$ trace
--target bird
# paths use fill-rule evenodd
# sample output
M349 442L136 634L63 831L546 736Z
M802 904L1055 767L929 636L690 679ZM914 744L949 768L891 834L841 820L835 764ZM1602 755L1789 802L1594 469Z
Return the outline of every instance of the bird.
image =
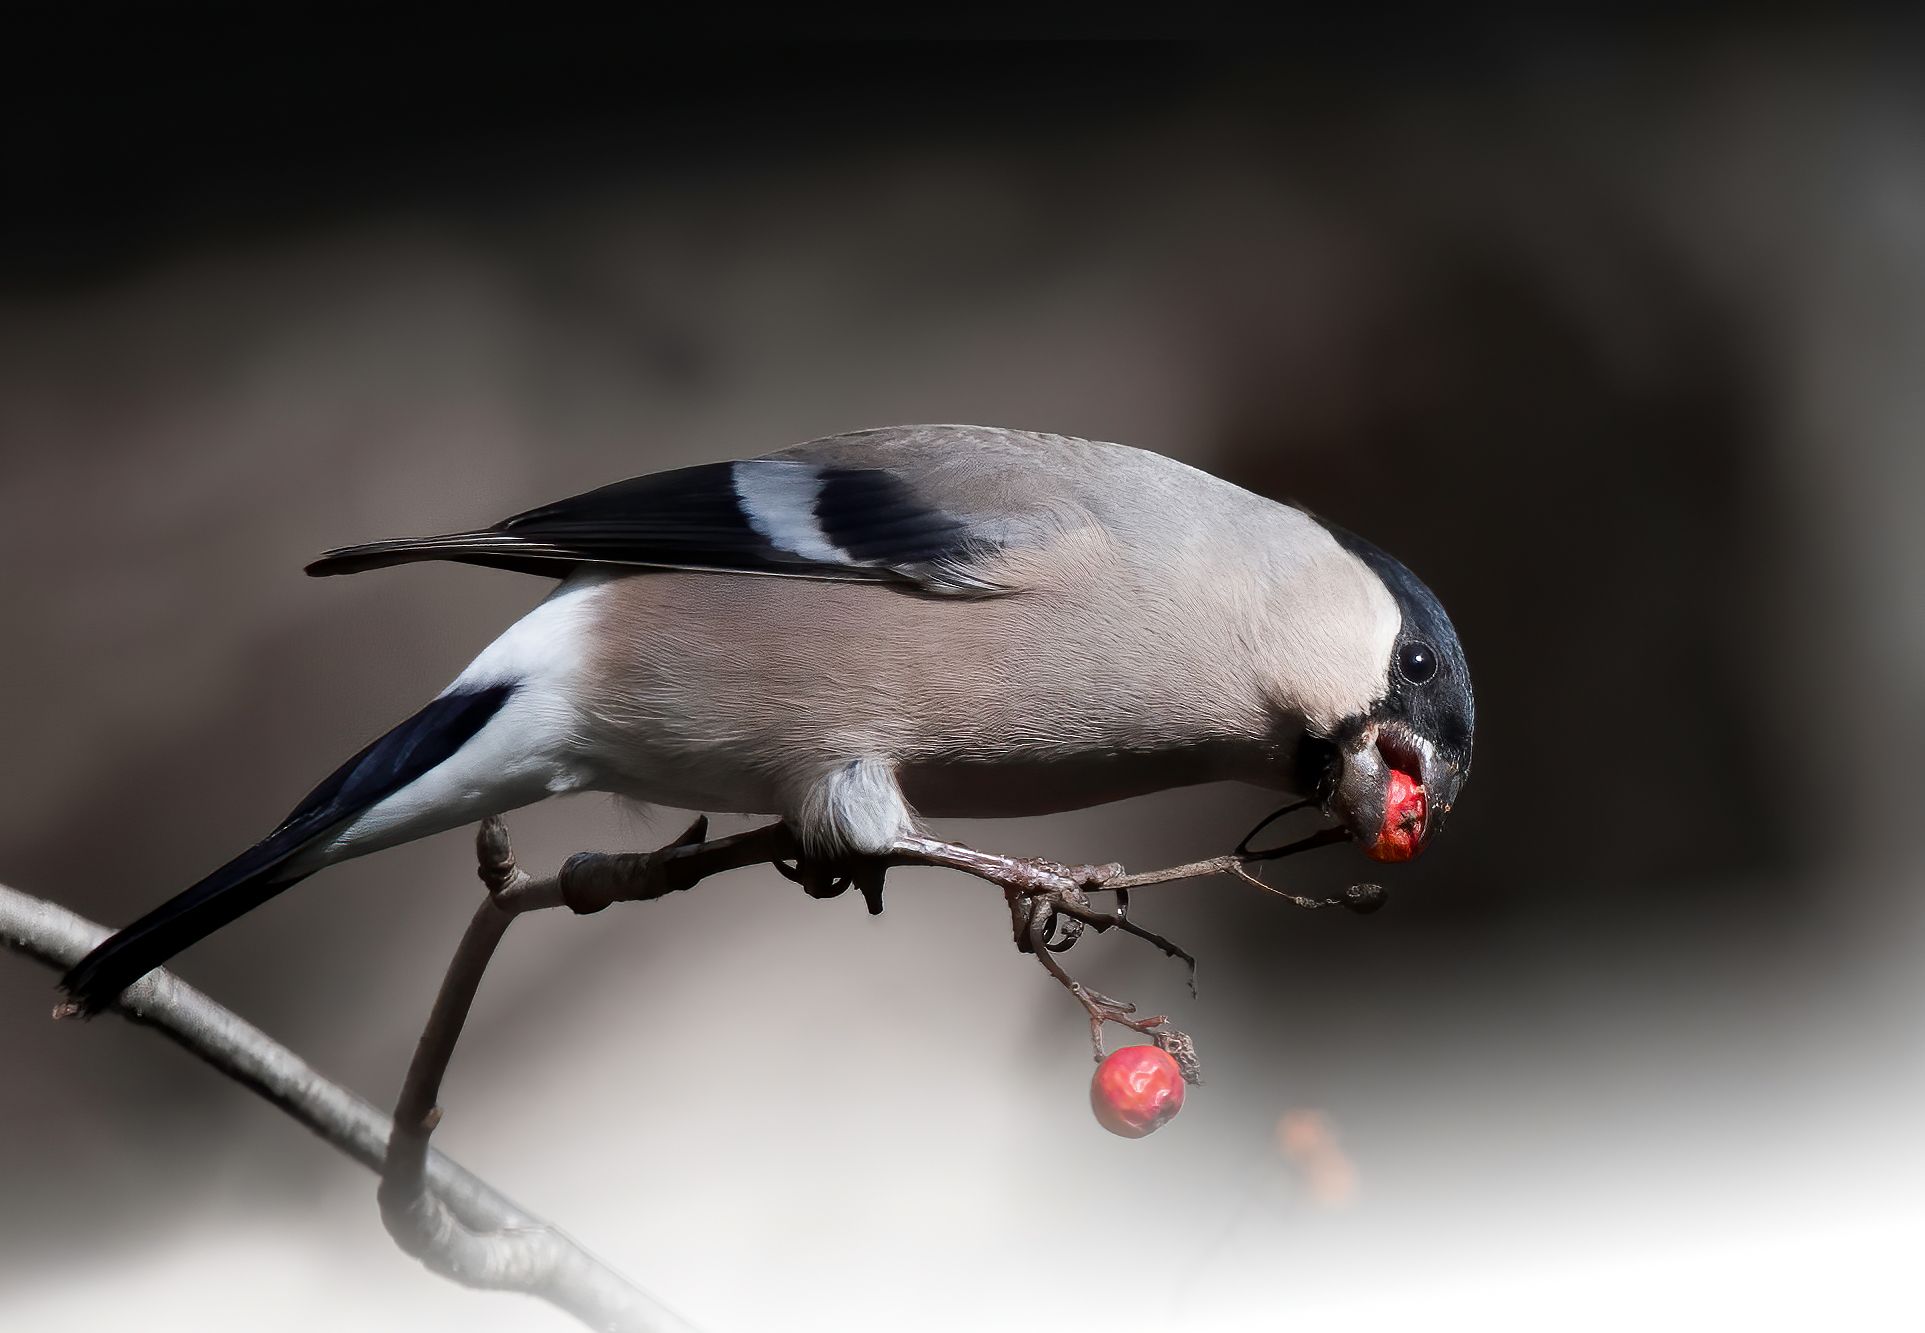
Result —
M934 819L1041 815L1214 780L1242 781L1309 800L1370 855L1393 861L1420 853L1442 825L1471 769L1475 701L1462 644L1439 599L1393 556L1304 508L1259 495L1168 456L1119 444L990 426L915 425L841 433L752 458L706 463L626 479L465 532L330 549L306 567L311 576L345 575L433 559L556 579L554 590L484 649L437 697L338 767L262 840L98 945L61 979L73 1007L97 1013L146 973L319 869L570 792L597 791L668 808L779 817L810 860L833 866L878 856ZM1396 780L1428 798L1397 829Z

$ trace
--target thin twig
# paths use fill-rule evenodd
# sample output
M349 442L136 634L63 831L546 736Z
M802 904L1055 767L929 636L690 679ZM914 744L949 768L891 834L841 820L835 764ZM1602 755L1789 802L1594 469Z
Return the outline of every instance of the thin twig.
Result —
M440 1121L439 1091L482 979L510 924L523 913L562 907L589 915L617 902L645 901L690 888L713 875L794 855L799 851L790 830L780 824L707 841L707 819L700 819L670 845L650 853L580 853L568 859L556 874L534 879L517 866L503 820L491 816L477 832L478 873L488 891L458 945L421 1036L397 1103L378 1199L384 1223L398 1245L437 1273L476 1288L526 1291L548 1297L594 1328L619 1330L660 1328L659 1312L618 1304L570 1305L575 1248L545 1226L476 1227L447 1207L426 1182L430 1137Z
M679 871L664 871L672 851L700 843L707 824L700 820L676 843L658 853L607 857L588 854L572 858L556 876L534 880L516 866L503 822L497 817L484 821L477 835L478 870L490 893L477 909L452 959L409 1068L396 1106L378 1198L384 1224L398 1246L436 1272L474 1288L528 1292L550 1300L593 1328L620 1331L683 1327L679 1320L667 1325L660 1307L641 1308L631 1297L640 1293L586 1286L577 1279L580 1249L547 1225L474 1226L445 1204L428 1182L429 1139L440 1120L439 1091L482 978L510 924L521 913L567 905L580 912L595 912L612 901L654 897L692 883ZM741 851L741 844L719 839L705 865L721 866Z
M1315 898L1289 892L1268 884L1247 867L1275 858L1260 854L1232 853L1165 869L1115 877L1104 882L1103 889L1122 891L1157 884L1229 874L1265 892L1308 910L1342 906L1361 915L1380 909L1386 899L1385 889L1375 883L1356 883L1347 887L1342 896ZM1160 947L1169 948L1159 940Z
M1252 858L1232 853L1165 869L1120 875L1105 882L1102 887L1106 889L1128 889L1184 880L1203 878L1239 872Z

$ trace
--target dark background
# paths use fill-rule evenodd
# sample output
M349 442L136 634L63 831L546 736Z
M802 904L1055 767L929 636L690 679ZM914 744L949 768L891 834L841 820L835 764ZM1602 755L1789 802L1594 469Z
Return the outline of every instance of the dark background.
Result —
M1087 1328L1146 1317L1177 1328L1649 1322L1650 1313L1789 1325L1917 1299L1900 1275L1920 1233L1917 845L1925 319L1925 33L1891 20L1600 23L1364 18L1223 45L707 45L562 21L508 31L450 17L93 12L11 44L27 70L0 95L1 588L0 880L121 922L253 840L334 763L429 696L546 588L503 573L430 566L314 584L298 568L327 545L471 525L618 477L892 421L975 421L1115 439L1167 452L1316 510L1392 549L1452 608L1479 687L1477 771L1447 835L1372 918L1304 913L1225 881L1146 892L1138 910L1204 959L1200 1000L1152 953L1108 940L1075 955L1094 983L1172 1013L1201 1043L1209 1081L1168 1131L1125 1145L1089 1123L1080 1014L1007 941L1001 905L964 880L905 876L879 921L748 874L672 902L521 926L489 982L450 1084L444 1146L708 1326ZM50 977L17 960L0 969L0 1285L27 1328L109 1313L163 1327L529 1327L547 1315L422 1277L380 1234L369 1180L242 1092L121 1024L49 1025ZM389 1100L473 892L463 834L330 871L182 958L181 971L365 1095ZM1266 807L1261 793L1209 787L1052 820L947 828L983 845L1144 866L1222 851ZM528 862L668 835L676 821L580 798L516 818ZM1334 850L1275 875L1318 893L1376 869ZM1282 1150L1278 1124L1314 1109L1342 1170Z

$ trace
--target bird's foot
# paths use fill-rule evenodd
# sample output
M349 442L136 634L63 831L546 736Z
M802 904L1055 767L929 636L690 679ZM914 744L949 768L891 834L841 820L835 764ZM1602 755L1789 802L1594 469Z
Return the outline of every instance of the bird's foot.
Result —
M853 887L861 894L871 915L880 914L883 908L882 893L889 862L879 857L859 857L835 861L799 856L792 861L778 860L772 863L777 871L792 882L799 884L809 896L820 899L833 898Z
M1005 890L1023 894L1051 893L1084 894L1101 888L1108 880L1124 873L1121 864L1074 865L1043 858L1023 858L983 852L962 845L919 836L898 837L885 857L890 863L934 866L962 871L1002 886Z
M1089 897L1123 874L1121 864L1068 864L1044 858L1022 858L990 853L917 835L897 839L886 858L890 864L930 865L963 871L1003 887L1011 912L1013 933L1019 950L1036 953L1062 953L1074 946L1088 927L1100 933L1116 927L1156 945L1165 954L1186 963L1191 991L1195 994L1195 957L1158 933L1145 929L1128 918L1129 896L1127 888L1115 888L1116 908L1106 911L1093 906ZM1034 928L1041 921L1040 936Z
M774 862L776 870L816 898L836 897L853 887L862 894L872 914L880 913L885 873L892 866L918 865L960 870L1003 887L1006 894L1023 899L1040 899L1062 904L1063 933L1053 945L1058 950L1069 948L1087 923L1101 930L1123 923L1122 912L1102 913L1089 906L1088 893L1123 872L1120 864L1073 865L1042 858L1021 858L977 851L961 845L917 836L900 838L881 855L849 855L833 858L803 855ZM1186 956L1165 946L1175 956Z

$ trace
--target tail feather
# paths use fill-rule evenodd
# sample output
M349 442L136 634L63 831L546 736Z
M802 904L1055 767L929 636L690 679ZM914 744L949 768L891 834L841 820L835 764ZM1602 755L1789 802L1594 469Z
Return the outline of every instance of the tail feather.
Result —
M126 988L185 949L305 878L303 874L277 876L272 872L289 856L275 847L276 839L271 837L105 940L64 975L60 985L83 1013L96 1014L113 1003Z
M502 707L514 686L501 684L439 696L416 714L363 749L318 785L270 835L202 880L101 943L64 976L60 985L83 1012L96 1013L113 1003L125 988L185 949L306 877L307 870L293 870L289 864L305 849L384 798L402 789L453 755Z

